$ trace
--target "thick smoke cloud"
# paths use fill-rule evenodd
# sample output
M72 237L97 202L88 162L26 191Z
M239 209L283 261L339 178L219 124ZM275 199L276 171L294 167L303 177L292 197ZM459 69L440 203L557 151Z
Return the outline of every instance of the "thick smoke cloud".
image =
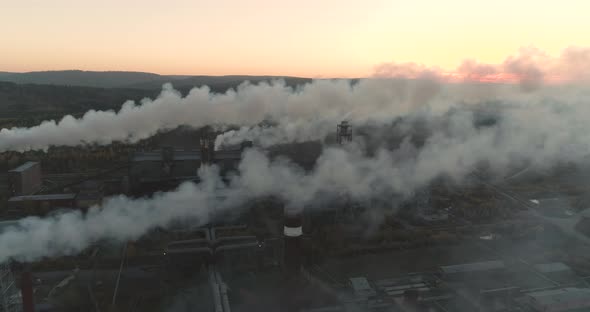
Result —
M382 76L414 75L412 80L398 78L362 80L358 82L319 80L294 90L279 82L256 85L246 84L224 94L212 94L206 87L193 89L185 98L168 86L156 100L143 100L140 106L127 102L119 112L89 112L81 119L67 117L58 123L48 122L29 129L3 129L0 133L0 151L42 149L52 145L75 145L87 142L107 144L113 141L134 141L151 136L158 131L184 125L235 125L244 127L218 137L218 145L251 138L263 145L321 139L334 132L335 124L346 118L356 127L360 125L384 126L397 118L401 119L394 129L405 138L400 145L378 149L368 157L363 148L364 141L343 148L325 148L314 169L307 172L284 160L270 160L265 154L255 150L247 152L239 167L239 174L227 185L221 183L217 172L211 169L201 171L203 182L198 185L187 183L175 191L158 195L151 199L132 199L120 196L107 200L102 207L95 207L86 214L73 212L42 219L33 217L22 220L18 227L7 229L0 236L0 262L9 259L33 260L48 256L74 254L100 240L132 240L157 227L166 227L176 221L190 219L197 225L206 223L220 211L235 212L248 200L261 196L277 196L293 207L313 206L317 200L345 195L357 200L388 196L404 198L442 176L461 184L474 169L484 169L500 178L517 168L546 169L563 162L581 163L587 161L590 150L590 105L590 92L582 87L571 85L540 85L562 71L578 82L588 78L587 67L579 70L575 65L585 64L590 58L586 49L568 49L557 59L548 58L541 53L525 50L500 65L489 65L466 61L460 68L460 78L471 77L479 81L492 77L517 77L523 86L478 84L449 84L444 73L415 65L390 68L384 66L379 71ZM418 120L426 131L426 136L421 144L413 144L414 125ZM377 140L388 137L387 130L368 134ZM489 113L494 117L489 124L479 122L480 115ZM272 121L272 127L259 126L262 121Z
M412 90L412 84L381 80L365 80L353 85L348 81L319 80L296 89L292 89L280 81L255 85L246 84L222 94L211 93L207 87L195 88L184 98L169 85L165 86L161 94L154 100L144 99L139 106L132 102L125 103L119 112L107 111L88 111L80 120L68 115L58 122L48 121L31 128L20 128L4 129L0 130L0 152L9 150L22 151L33 149L45 149L53 145L78 145L86 143L108 144L114 141L134 142L151 136L159 131L176 128L181 125L197 127L208 125L231 125L254 126L266 120L272 120L282 124L294 124L306 120L322 120L328 122L342 119L352 111L358 116L365 118L397 116L408 111L412 108L407 90Z
M403 102L404 109L392 112L387 110L374 110L375 115L371 119L353 109L343 117L357 125L386 123L399 116L404 116L423 110L443 112L451 107L463 104L484 104L492 102L501 102L507 104L528 105L559 97L571 97L571 93L583 92L585 86L590 80L590 49L572 47L565 49L559 57L552 57L536 48L527 47L521 49L514 55L508 57L500 64L490 64L480 63L474 60L466 60L453 71L445 71L436 67L429 67L414 63L384 63L375 67L373 78L394 90L396 96L389 99L391 105L396 106ZM236 130L231 130L217 137L216 146L236 144L244 140L252 140L262 146L270 146L283 142L297 142L311 140L321 140L334 131L333 126L339 120L326 118L319 119L315 118L293 120L285 116L278 127L244 126Z
M17 227L7 227L0 236L0 262L13 258L21 260L34 260L49 256L68 255L77 254L92 243L102 240L109 240L122 241L136 239L151 229L159 226L166 227L181 216L198 218L202 222L206 222L208 218L207 204L215 199L210 197L206 184L201 185L185 184L173 192L157 195L151 199L140 199L132 200L124 196L113 197L106 200L102 208L96 207L91 208L86 214L76 211L69 212L46 218L30 217L21 220ZM195 207L195 203L199 203L200 207Z
M551 57L535 48L523 48L516 54L507 58L502 64L482 64L472 60L465 61L455 71L449 72L412 63L400 64L388 63L377 66L373 78L353 82L345 80L318 80L294 89L279 81L254 85L246 84L222 94L211 93L207 87L195 88L184 98L168 84L156 99L143 99L139 105L131 101L124 103L120 111L88 111L80 120L68 115L59 121L48 121L31 128L0 129L0 152L9 150L20 151L44 149L54 145L108 144L115 141L134 142L151 136L158 132L175 128L182 125L197 127L208 125L216 125L220 127L237 126L239 130L233 130L216 139L219 146L254 138L262 145L271 145L277 142L294 142L325 138L332 131L335 124L345 118L357 124L383 122L421 110L434 110L443 111L459 103L498 100L509 101L522 99L521 91L547 93L546 88L539 88L549 82L586 83L590 77L590 50L582 48L568 48L558 57ZM472 85L463 82L501 82L520 83L520 89L504 85ZM262 121L270 121L277 125L275 130L258 127Z
M339 148L329 147L325 148L312 171L306 171L285 160L272 160L258 150L248 150L239 166L239 174L227 185L222 183L216 170L210 168L200 171L203 182L197 185L190 183L183 184L178 190L158 195L151 199L131 199L121 196L108 199L102 207L94 207L86 214L71 212L43 219L33 217L22 220L18 227L5 230L0 236L0 262L8 259L35 260L43 257L77 253L96 241L107 240L123 241L136 239L155 227L166 227L176 221L190 219L193 225L205 224L221 212L237 212L251 199L267 196L275 196L283 199L291 207L316 207L316 201L345 196L361 201L388 196L392 198L407 198L436 179L443 177L461 184L474 169L486 169L498 177L508 175L512 169L525 165L532 169L546 169L561 163L584 163L590 154L590 142L587 138L590 128L590 110L585 101L576 101L565 97L559 101L547 100L528 105L501 106L495 113L495 122L485 125L478 124L477 112L470 110L453 110L442 115L423 114L420 118L432 129L423 144L415 145L410 141L411 134L398 146L390 150L380 148L373 156L367 156L362 148L354 144Z

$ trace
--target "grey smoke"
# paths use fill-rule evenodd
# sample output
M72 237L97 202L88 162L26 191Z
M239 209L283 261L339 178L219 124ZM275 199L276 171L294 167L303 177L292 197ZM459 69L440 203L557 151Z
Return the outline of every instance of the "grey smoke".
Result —
M582 86L549 86L523 93L519 87L442 83L437 75L421 75L419 79L371 79L358 82L320 80L294 90L279 82L255 85L246 84L224 94L211 94L206 87L193 89L185 98L168 86L156 100L144 100L140 106L127 102L120 112L89 112L81 119L66 117L58 123L50 122L28 129L17 128L0 130L0 151L42 149L52 145L76 145L88 142L107 144L113 141L137 141L164 129L171 129L181 125L232 125L245 126L240 130L223 136L220 144L231 139L247 137L263 142L300 141L325 138L344 117L356 125L385 125L398 116L405 120L397 128L405 138L399 146L378 149L370 156L365 155L362 142L342 148L325 148L314 169L308 173L285 160L270 160L264 153L255 150L247 152L239 167L239 174L228 186L221 183L217 172L212 169L201 171L203 182L198 185L187 183L172 192L156 195L150 199L132 199L122 196L110 198L100 207L94 207L86 214L71 212L47 218L30 217L21 220L18 227L6 229L0 236L0 262L8 259L33 260L49 256L75 254L100 240L133 241L156 227L167 227L180 220L190 219L194 225L205 224L222 211L237 211L250 199L262 196L277 196L293 207L311 206L320 199L345 196L361 201L381 196L408 197L441 176L461 184L474 169L485 169L497 176L507 175L514 168L546 169L561 163L584 163L590 153L590 106L590 92ZM588 60L587 52L574 50L564 54L567 61L552 64L552 69ZM413 144L411 120L421 120L428 131L423 144ZM511 58L515 68L536 75L536 60ZM492 110L496 117L492 124L480 127L476 121L479 110ZM265 120L272 120L275 125L267 128L257 126ZM490 69L472 64L470 68L485 72ZM575 77L585 77L585 70L579 70ZM383 132L374 135L378 138L388 136ZM542 69L543 77L549 77Z
M590 49L571 47L564 50L559 57L551 57L535 48L523 48L500 64L485 64L467 60L451 73L413 63L386 63L376 66L373 78L353 82L346 80L317 80L294 89L279 81L254 85L247 83L221 94L212 93L207 87L193 88L185 98L167 84L156 99L144 99L139 103L125 102L120 111L89 111L81 119L67 116L58 121L47 121L30 128L0 129L0 151L44 150L51 146L62 145L73 146L87 144L108 144L116 141L133 142L150 137L156 133L185 125L196 127L211 125L222 127L235 126L241 130L228 133L218 139L218 146L238 141L244 138L257 138L263 146L282 140L293 142L325 138L335 124L343 119L359 124L381 122L388 122L397 117L421 110L432 110L443 111L460 103L476 103L493 100L524 102L528 100L520 94L522 90L534 93L528 96L535 102L537 96L548 93L546 83L558 81L579 84L586 84L590 76ZM470 82L502 77L505 74L520 83L523 89L517 89L512 86L456 84L457 80ZM258 129L262 121L271 121L278 125L277 130Z
M396 117L409 115L420 111L443 112L449 108L461 104L470 104L475 105L492 102L500 102L521 105L528 105L559 97L566 97L585 92L585 87L590 80L590 49L586 48L568 47L557 57L551 57L538 49L531 47L520 48L517 54L508 57L500 64L490 64L480 63L474 60L466 60L452 72L446 72L439 68L413 63L384 63L375 67L372 83L390 88L394 93L386 99L392 107L400 107L398 111L387 109L388 105L376 106L369 112L363 110L365 103L360 103L341 116L359 126L378 123L387 123ZM238 129L228 131L217 137L216 146L236 144L244 140L251 140L264 147L287 142L299 142L311 140L321 140L334 131L333 126L341 120L318 113L322 118L313 115L308 118L291 118L287 115L277 120L279 126L267 127L244 125ZM497 84L497 82L517 83L518 88L509 84Z
M160 95L155 100L145 99L138 105L131 101L124 103L120 111L90 111L78 119L68 115L59 121L46 121L37 126L29 128L0 129L0 152L9 150L20 151L44 149L56 145L108 144L115 141L134 142L151 136L160 131L172 129L182 125L197 127L208 125L227 125L254 126L266 120L272 120L282 124L296 124L308 120L320 120L328 122L338 120L351 111L362 118L384 118L400 115L410 110L413 106L409 102L413 86L409 84L383 80L364 80L354 85L348 80L318 80L295 89L288 87L281 81L276 81L254 85L245 83L234 89L222 94L211 93L207 87L193 88L185 98L169 85L165 85Z
M421 146L414 145L409 139L411 135L393 150L380 149L372 156L365 155L363 149L353 143L345 148L326 147L313 170L307 172L284 159L271 160L264 153L257 150L248 150L239 166L239 174L227 185L222 183L214 167L200 171L203 180L201 184L184 183L177 191L156 195L151 199L131 199L121 196L108 199L102 207L94 207L86 214L71 212L48 218L29 217L21 220L18 227L8 229L0 235L0 262L9 259L34 260L49 256L75 254L101 240L123 241L137 239L155 227L167 227L180 220L190 220L196 226L205 224L221 212L237 212L251 199L266 196L277 196L293 207L310 207L319 200L345 196L361 201L384 196L406 198L441 176L461 184L472 171L483 168L498 176L508 175L513 168L521 168L524 163L533 170L550 168L561 163L585 163L590 155L590 143L588 139L590 108L585 104L587 99L570 94L573 98L549 99L529 105L502 105L497 120L492 125L478 126L473 110L458 110L442 115L427 115L423 118L432 131Z

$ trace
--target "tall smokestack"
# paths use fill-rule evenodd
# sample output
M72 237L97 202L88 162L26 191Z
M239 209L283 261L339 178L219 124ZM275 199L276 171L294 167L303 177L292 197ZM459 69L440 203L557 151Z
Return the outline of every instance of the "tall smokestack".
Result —
M202 165L211 165L213 162L215 155L214 156L215 150L215 136L213 132L207 127L203 131L202 136L200 140L201 162Z
M301 267L302 261L302 209L294 209L284 208L284 271L290 276L296 276Z
M33 312L35 311L34 307L33 288L32 276L30 264L24 264L22 268L21 277L21 290L23 305L23 312Z

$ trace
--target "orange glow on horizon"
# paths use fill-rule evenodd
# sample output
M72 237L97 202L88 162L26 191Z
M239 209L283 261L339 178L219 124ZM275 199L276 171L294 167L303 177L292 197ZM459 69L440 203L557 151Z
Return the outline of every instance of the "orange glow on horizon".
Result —
M562 49L571 45L590 46L590 38L587 34L590 24L586 12L590 11L590 2L582 0L568 0L567 4L534 0L481 2L466 0L428 0L410 1L370 0L365 1L337 0L287 2L267 0L173 0L169 1L139 0L119 1L115 0L91 1L61 0L48 1L22 0L0 2L0 71L16 72L72 69L106 71L137 71L181 75L267 75L321 78L355 78L372 76L375 65L385 62L414 62L450 72L467 57L489 64L499 64L522 46L535 46L555 57ZM478 77L483 81L512 81L509 76Z
M504 84L517 84L527 79L527 76L510 73L499 73L482 75L472 74L450 73L445 73L441 75L442 81L450 83L459 83L466 82L481 83ZM546 75L541 78L541 82L549 84L558 84L570 81L564 77L556 75Z

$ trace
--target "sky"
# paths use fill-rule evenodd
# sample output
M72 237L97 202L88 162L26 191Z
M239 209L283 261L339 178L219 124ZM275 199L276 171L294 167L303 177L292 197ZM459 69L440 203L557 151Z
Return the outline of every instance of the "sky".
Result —
M590 0L541 1L537 0L445 0L403 0L320 0L279 1L275 0L177 0L164 1L148 0L0 0L0 71L17 72L66 69L143 71L164 74L210 75L243 74L318 77L362 77L371 75L377 65L387 62L412 62L447 69L455 68L466 58L496 65L523 47L535 47L551 55L558 55L569 46L590 47L590 18Z

